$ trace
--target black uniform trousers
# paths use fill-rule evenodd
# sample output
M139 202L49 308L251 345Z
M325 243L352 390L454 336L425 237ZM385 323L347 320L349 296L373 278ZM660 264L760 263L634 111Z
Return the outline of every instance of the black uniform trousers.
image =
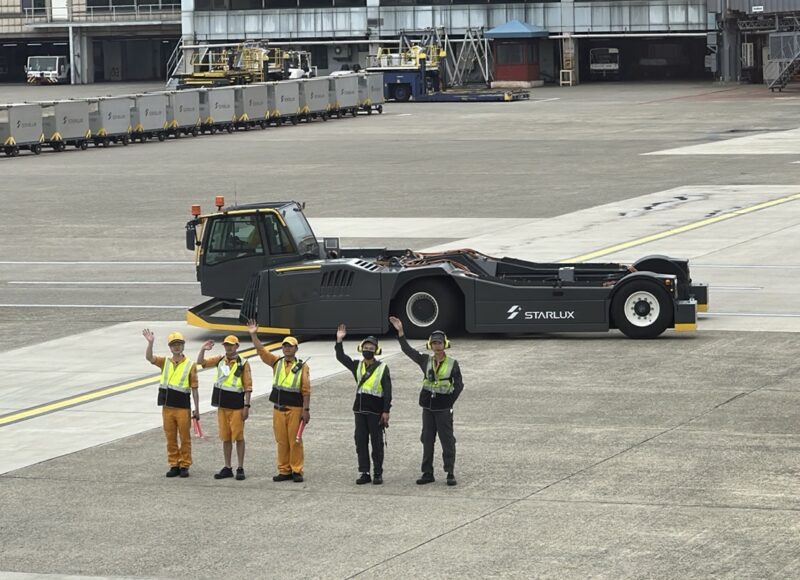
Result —
M453 429L453 409L447 409L432 411L423 407L422 414L422 429L421 440L423 448L422 472L433 474L434 470L433 465L435 442L438 434L441 443L444 472L450 473L454 471L454 467L456 455L456 441Z
M355 421L355 441L358 460L358 469L360 473L370 473L370 460L369 445L371 442L372 450L372 461L374 469L374 475L382 475L384 455L383 429L380 423L380 415L366 412L354 413Z

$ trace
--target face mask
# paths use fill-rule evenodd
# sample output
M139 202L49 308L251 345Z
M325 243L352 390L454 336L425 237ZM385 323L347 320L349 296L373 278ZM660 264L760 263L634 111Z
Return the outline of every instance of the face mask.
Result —
M372 351L365 350L361 352L365 360L371 360L375 358L375 353Z

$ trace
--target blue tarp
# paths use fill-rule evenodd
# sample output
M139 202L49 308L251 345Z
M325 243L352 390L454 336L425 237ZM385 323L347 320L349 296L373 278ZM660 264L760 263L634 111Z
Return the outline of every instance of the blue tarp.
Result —
M485 32L484 36L489 39L521 39L547 37L549 32L541 27L533 25L517 20L513 20L493 28Z

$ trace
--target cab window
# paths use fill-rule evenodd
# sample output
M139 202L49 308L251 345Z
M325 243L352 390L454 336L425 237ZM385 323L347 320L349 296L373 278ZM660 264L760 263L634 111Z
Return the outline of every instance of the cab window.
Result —
M270 254L274 255L289 254L294 252L292 244L285 227L281 223L278 219L275 214L269 213L265 215L266 235Z
M205 254L205 264L212 265L234 259L264 254L264 248L258 226L258 217L256 214L236 216L213 220L208 247Z

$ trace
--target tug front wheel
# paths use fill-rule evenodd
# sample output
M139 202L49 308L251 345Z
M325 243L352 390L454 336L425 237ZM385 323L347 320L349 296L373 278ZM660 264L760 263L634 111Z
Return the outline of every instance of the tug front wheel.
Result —
M393 302L392 309L392 314L398 317L403 322L405 335L413 339L426 338L435 330L442 330L449 334L457 332L459 326L459 315L464 312L461 306L461 298L458 292L450 283L436 279L422 279L411 283L402 289Z

